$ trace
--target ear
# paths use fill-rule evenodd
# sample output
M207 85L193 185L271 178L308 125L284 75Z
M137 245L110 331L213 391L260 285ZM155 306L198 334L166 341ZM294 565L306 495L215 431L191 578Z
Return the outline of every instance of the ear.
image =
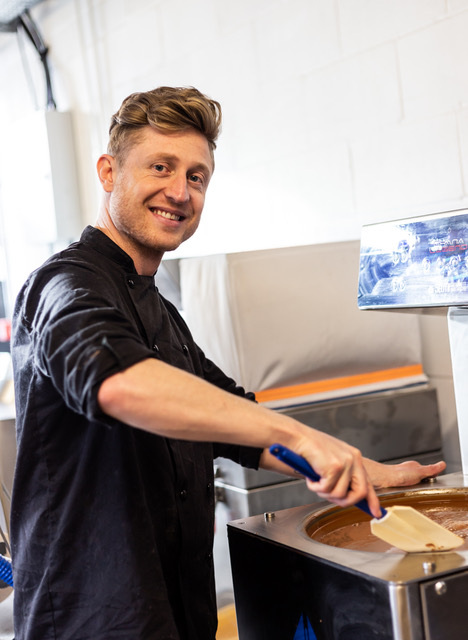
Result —
M115 174L116 170L116 162L114 157L108 154L104 154L99 157L97 164L97 169L98 177L103 188L105 192L110 192L113 190Z

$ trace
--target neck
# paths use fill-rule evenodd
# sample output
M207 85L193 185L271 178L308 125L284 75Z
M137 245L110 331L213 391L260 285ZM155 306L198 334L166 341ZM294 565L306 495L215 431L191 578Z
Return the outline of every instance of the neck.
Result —
M139 275L148 276L154 276L162 260L164 253L151 251L145 248L137 245L131 237L121 233L115 226L107 211L106 207L102 204L98 217L94 226L101 231L132 258L136 270Z

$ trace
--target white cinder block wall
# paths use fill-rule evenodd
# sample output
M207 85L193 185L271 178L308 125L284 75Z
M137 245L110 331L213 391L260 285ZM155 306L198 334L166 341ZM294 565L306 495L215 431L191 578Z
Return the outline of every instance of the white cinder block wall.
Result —
M225 121L217 155L217 165L199 234L179 251L179 255L205 254L359 238L362 223L466 207L468 197L468 0L215 0L45 0L31 11L50 50L49 57L58 109L73 111L83 203L83 223L93 222L97 206L96 158L104 149L109 117L128 93L162 84L194 85L223 103ZM42 70L27 39L0 32L0 138L11 122L46 104ZM425 346L425 368L439 389L446 455L451 471L458 467L459 458L447 333L444 318L423 317L421 321ZM24 174L24 206L34 208L34 194L27 193L28 165L26 140L23 166L17 168ZM9 268L22 269L19 260Z

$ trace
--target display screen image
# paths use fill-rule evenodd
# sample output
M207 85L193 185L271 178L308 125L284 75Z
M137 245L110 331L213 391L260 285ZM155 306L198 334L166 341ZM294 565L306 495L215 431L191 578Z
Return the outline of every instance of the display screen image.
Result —
M362 230L360 256L358 304L360 309L462 306L468 305L468 209L364 226Z

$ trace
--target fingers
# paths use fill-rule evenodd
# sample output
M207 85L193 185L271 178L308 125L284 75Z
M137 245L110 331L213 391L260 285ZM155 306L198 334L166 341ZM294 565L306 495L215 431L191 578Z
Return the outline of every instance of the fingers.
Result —
M445 470L447 465L444 461L441 461L436 463L428 465L423 466L421 470L423 474L421 480L423 479L437 476Z
M446 467L446 463L442 461L432 464L426 465L422 465L416 461L408 461L394 465L384 464L368 459L364 459L363 461L371 482L375 488L380 488L404 486L411 486L419 483L424 479L437 476L444 471Z
M353 484L354 491L356 487L361 487L365 484L361 478L362 474L356 473L354 469L355 463L351 455L345 455L340 458L334 458L331 454L326 462L326 468L322 471L318 470L318 465L315 467L321 477L319 481L315 482L308 480L308 484L309 488L320 496L330 500L345 500L350 492Z
M314 491L321 498L338 505L338 506L345 507L353 505L365 498L371 512L374 517L379 518L381 514L380 502L374 488L366 475L357 474L352 477L350 482L347 481L345 473L331 490L324 490L322 487L322 482L315 482L307 481L310 490Z
M408 461L395 466L395 477L398 482L398 486L407 486L417 484L427 478L436 476L446 469L446 464L442 461L434 464L426 465L422 465L415 461Z
M324 457L324 471L320 473L318 464L315 460L315 467L321 478L319 482L308 481L309 488L322 498L343 507L352 505L366 497L371 513L378 518L381 514L379 501L372 484L367 474L360 451L340 441L335 442L329 441Z
M374 517L379 518L382 514L379 499L373 487L370 482L369 485L367 497L367 500L370 510Z

